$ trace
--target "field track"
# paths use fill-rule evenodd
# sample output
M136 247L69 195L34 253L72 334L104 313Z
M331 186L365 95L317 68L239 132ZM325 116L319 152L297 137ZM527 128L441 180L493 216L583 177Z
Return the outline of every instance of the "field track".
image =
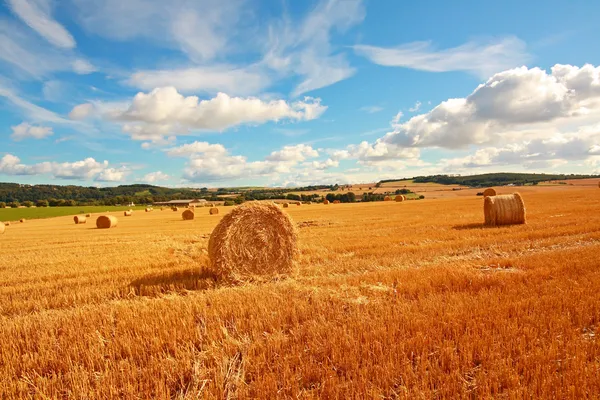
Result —
M220 215L208 215L208 208L198 208L195 220L183 222L180 211L135 212L131 218L115 212L120 221L115 229L95 230L95 215L84 225L75 225L71 216L12 223L0 237L0 398L465 398L591 398L600 392L600 188L565 186L520 188L527 208L527 225L483 229L483 199L472 194L420 201L290 206L286 210L299 226L300 253L292 276L288 279L222 287L202 273L210 231L231 207L220 207ZM510 193L512 188L500 188L499 193Z

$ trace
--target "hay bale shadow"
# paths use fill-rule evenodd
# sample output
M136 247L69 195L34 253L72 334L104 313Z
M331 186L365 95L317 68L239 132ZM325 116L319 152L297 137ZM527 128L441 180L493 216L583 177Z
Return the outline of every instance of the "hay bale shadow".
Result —
M454 225L451 229L460 230L480 229L486 229L491 227L487 226L483 223L470 223L468 224L464 224Z
M194 270L173 271L169 272L149 274L133 281L129 285L130 290L139 296L156 296L169 293L184 293L187 291L193 291L213 289L217 286L217 276L213 273L204 269L192 269Z

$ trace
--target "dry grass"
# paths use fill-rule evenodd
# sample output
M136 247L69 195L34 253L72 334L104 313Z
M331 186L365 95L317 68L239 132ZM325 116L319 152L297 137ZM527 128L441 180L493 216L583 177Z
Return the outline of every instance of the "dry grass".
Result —
M4 223L0 221L0 234L3 234L5 232L6 226Z
M400 207L389 203L342 204L333 208L291 207L286 212L302 227L299 237L299 255L291 276L284 280L231 286L217 283L200 268L207 263L208 237L222 216L199 215L188 224L172 213L144 213L120 221L117 229L99 230L90 225L75 227L71 216L10 225L0 240L0 398L119 398L123 399L252 398L425 398L595 398L600 391L600 272L597 261L600 250L600 191L595 185L588 188L520 191L528 207L528 224L488 229L481 222L481 198L467 197L407 202Z

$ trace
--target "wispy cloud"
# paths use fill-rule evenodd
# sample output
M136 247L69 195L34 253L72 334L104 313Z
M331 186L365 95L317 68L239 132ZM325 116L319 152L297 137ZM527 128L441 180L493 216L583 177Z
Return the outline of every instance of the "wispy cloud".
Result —
M379 112L383 110L383 107L377 106L365 106L360 108L360 111L366 112L370 114L373 114Z
M76 47L76 43L72 35L59 23L51 17L51 2L48 0L7 0L12 11L29 26L50 43L58 47L70 49Z

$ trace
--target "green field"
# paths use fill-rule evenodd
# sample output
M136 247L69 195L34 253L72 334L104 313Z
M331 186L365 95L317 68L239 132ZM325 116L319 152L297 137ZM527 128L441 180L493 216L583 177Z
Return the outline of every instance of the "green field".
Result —
M72 207L51 207L29 208L8 208L0 209L0 221L17 221L22 218L27 219L38 219L81 214L92 213L97 213L130 210L128 209L138 210L142 210L146 207L142 206L131 207L125 206L74 206Z

